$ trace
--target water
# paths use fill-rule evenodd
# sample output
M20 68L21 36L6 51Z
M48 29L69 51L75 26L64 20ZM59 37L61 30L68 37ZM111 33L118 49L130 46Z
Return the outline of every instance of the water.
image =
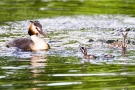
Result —
M0 89L3 90L53 90L51 89L60 90L66 89L69 90L73 90L77 89L80 90L84 89L89 90L135 90L134 82L135 74L134 70L135 62L134 56L135 50L134 42L135 32L135 18L130 16L134 16L134 5L135 1L130 0L128 1L124 0L112 1L92 1L78 0L74 1L66 0L52 1L54 0L30 1L12 1L6 0L1 2L1 11L4 11L0 15L8 15L1 19L1 24L6 23L0 27L0 40L1 38L0 45ZM28 36L27 31L30 23L30 19L38 20L42 24L44 32L46 32L47 36L46 38L39 36L44 39L50 44L51 48L49 51L27 52L23 52L18 49L14 48L6 48L5 43L9 40L19 37L24 37ZM110 48L106 42L105 44L105 40L117 40L122 41L121 30L128 30L128 34L127 41L130 40L130 44L128 44L126 57L123 57L121 48ZM88 53L96 55L99 58L92 60L84 59L80 49L81 46L84 46L88 48ZM113 55L116 57L107 59L102 56L108 54ZM21 19L23 21L17 21Z

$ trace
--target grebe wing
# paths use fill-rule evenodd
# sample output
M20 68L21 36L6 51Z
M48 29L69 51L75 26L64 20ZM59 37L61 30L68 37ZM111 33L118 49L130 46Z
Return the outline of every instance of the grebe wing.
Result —
M15 47L19 48L23 50L30 50L30 44L34 44L30 37L26 37L28 38L17 38L12 40L8 42L7 41L6 47Z

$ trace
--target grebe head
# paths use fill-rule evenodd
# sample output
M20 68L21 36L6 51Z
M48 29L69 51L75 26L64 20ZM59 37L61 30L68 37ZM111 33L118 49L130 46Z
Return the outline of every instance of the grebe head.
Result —
M88 56L87 53L87 48L85 47L81 47L80 49L84 56L82 57L85 59L94 59L99 58L97 56L89 54Z
M85 47L81 47L80 49L83 54L86 55L87 55L87 48Z
M128 34L126 30L125 29L122 33L123 37L127 37L127 33Z
M29 28L28 33L30 36L33 35L38 35L38 33L39 33L44 36L46 36L44 32L42 30L42 25L37 21L30 21L31 23Z

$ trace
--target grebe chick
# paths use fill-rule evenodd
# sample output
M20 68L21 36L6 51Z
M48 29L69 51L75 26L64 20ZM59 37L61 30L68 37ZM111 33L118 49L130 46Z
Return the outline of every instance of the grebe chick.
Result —
M126 30L125 29L122 33L123 39L123 41L115 41L112 43L108 45L111 47L117 48L115 47L126 48L127 46L126 42L127 34L128 34Z
M98 57L94 55L89 54L91 55L87 55L87 48L85 47L81 47L80 49L84 56L82 57L85 59L96 59Z

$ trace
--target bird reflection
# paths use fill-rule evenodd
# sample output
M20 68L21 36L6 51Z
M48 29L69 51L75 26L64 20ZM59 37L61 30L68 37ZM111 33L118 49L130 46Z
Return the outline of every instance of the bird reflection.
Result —
M44 67L47 66L47 62L46 64L47 59L47 55L42 56L38 55L33 55L31 59L30 60L30 64L32 68L31 67L32 79L32 84L39 84L45 82L41 80L40 79L39 77L43 77L42 76L45 71ZM37 87L35 87L30 90L41 90L41 88L39 87L36 88Z
M38 55L34 55L31 59L31 63L30 63L32 67L39 67L46 66L47 56L46 55L43 57Z

